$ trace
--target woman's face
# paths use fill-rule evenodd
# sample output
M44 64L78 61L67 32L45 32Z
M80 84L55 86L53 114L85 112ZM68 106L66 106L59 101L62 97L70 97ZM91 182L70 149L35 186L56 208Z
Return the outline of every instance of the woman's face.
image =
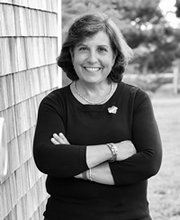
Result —
M71 51L71 55L74 68L79 78L79 80L81 80L87 83L100 83L106 81L107 77L111 71L115 61L115 56L113 53L112 49L108 35L105 32L101 31L91 37L87 38L82 42L78 43L75 47L73 51Z

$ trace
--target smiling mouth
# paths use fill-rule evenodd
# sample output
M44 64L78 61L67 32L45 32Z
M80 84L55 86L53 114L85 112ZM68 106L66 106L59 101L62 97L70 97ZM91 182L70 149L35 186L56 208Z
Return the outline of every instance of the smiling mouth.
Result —
M84 67L84 69L88 70L86 71L96 72L100 70L101 69L103 68L97 67Z

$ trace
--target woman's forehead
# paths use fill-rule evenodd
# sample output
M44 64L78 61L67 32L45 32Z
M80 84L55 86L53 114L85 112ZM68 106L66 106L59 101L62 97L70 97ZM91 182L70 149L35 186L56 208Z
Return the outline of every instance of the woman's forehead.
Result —
M95 43L95 42L99 44L110 45L110 39L107 33L103 31L100 31L96 33L91 36L87 36L83 38L80 42L77 43L77 45L82 44Z

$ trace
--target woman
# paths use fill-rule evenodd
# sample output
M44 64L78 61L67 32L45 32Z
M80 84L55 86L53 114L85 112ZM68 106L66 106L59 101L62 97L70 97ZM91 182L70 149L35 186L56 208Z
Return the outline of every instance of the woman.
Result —
M72 81L70 85L52 92L43 99L40 105L34 140L34 158L37 166L40 170L48 175L46 185L49 197L44 215L46 220L54 220L150 220L147 198L147 179L156 174L160 168L161 160L161 142L150 100L147 94L140 89L122 82L122 76L128 61L133 53L124 40L121 33L113 21L105 15L100 14L96 15L89 14L77 19L70 28L58 59L58 64Z

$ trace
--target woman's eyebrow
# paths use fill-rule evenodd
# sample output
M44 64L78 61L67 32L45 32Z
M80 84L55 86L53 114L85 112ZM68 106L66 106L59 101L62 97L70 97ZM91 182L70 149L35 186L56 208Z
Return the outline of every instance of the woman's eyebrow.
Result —
M89 46L83 43L79 43L75 46L77 47L84 46Z
M100 45L102 44L99 45L97 46L109 48L109 45L102 45L104 44Z
M75 46L77 47L84 46L89 47L87 44L83 43L79 43ZM109 48L111 46L103 44L95 45L98 47L104 47Z

